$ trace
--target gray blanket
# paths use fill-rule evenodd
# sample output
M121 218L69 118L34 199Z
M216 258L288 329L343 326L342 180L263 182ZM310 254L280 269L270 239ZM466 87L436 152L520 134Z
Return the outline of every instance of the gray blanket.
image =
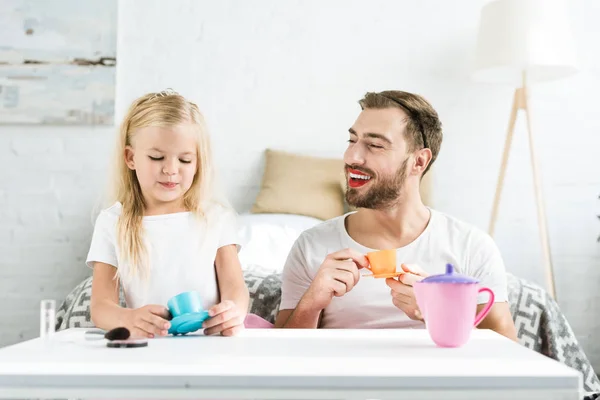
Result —
M582 373L584 390L586 391L586 399L600 398L600 382L593 368L578 342L574 333L555 300L543 289L537 285L509 274L508 277L509 301L519 340L521 344L577 370Z

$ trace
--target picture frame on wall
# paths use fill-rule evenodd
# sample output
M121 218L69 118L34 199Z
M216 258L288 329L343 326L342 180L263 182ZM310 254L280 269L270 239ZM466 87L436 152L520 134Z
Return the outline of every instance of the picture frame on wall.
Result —
M90 2L73 0L63 0L56 2L41 0L4 0L0 21L0 124L55 125L114 125L116 51L117 0L106 0Z

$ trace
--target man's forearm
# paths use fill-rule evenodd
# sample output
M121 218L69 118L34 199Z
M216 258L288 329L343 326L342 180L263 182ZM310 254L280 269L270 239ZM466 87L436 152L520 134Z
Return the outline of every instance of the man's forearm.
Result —
M518 341L516 329L512 317L509 306L507 302L499 302L494 304L488 314L477 327L481 329L490 329L514 341ZM484 303L477 306L477 312L479 313L485 307Z
M504 336L516 342L519 342L517 337L517 333L514 324L510 323L499 323L495 324L490 324L487 328L492 330L499 334ZM484 324L479 324L478 328L486 329L486 327Z
M282 328L311 329L318 328L322 309L313 307L307 299L302 298L295 309L282 327Z

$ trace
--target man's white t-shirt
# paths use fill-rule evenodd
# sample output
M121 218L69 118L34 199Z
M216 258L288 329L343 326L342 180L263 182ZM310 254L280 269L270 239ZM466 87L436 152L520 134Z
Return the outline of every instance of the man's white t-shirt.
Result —
M219 302L219 294L216 273L214 265L217 249L226 245L236 244L240 250L236 213L218 204L212 205L206 209L204 218L200 218L191 212L183 212L143 217L143 232L148 256L149 272L145 281L138 275L132 278L128 272L128 265L122 262L117 239L117 222L122 210L122 205L118 202L109 208L102 211L97 218L89 252L86 263L91 268L95 262L106 263L119 269L125 296L126 303L129 308L137 308L150 304L167 305L168 300L173 296L185 291L199 291L205 310Z
M445 273L445 265L450 262L455 268L455 272L473 277L480 281L480 287L488 287L495 293L495 302L507 302L507 288L505 267L498 248L491 237L483 231L435 210L431 210L430 221L421 235L411 243L397 250L397 271L401 270L400 264L416 264L430 275ZM302 233L293 246L285 264L282 279L282 297L280 310L294 309L310 285L327 255L346 248L351 248L363 254L374 250L366 247L356 242L349 236L345 227L345 218L351 213L326 221ZM334 297L331 303L323 312L320 326L324 328L394 328L425 327L422 322L412 320L403 312L393 305L390 289L385 283L385 279L375 279L371 277L361 277L356 286L342 297ZM478 303L488 303L488 293L481 293L478 297ZM361 275L371 274L370 270L360 269Z

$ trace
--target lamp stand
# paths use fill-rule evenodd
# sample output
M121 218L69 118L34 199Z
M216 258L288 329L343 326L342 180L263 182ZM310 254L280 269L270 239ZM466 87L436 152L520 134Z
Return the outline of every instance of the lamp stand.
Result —
M551 296L556 300L555 283L549 241L542 190L539 176L538 165L531 126L528 102L528 98L525 72L523 72L523 80L522 87L515 90L506 139L497 183L489 229L489 234L493 236L495 228L500 200L503 187L507 164L513 136L518 110L525 110L527 130L529 140L530 158L532 169L537 210L538 226L542 248L546 284Z

